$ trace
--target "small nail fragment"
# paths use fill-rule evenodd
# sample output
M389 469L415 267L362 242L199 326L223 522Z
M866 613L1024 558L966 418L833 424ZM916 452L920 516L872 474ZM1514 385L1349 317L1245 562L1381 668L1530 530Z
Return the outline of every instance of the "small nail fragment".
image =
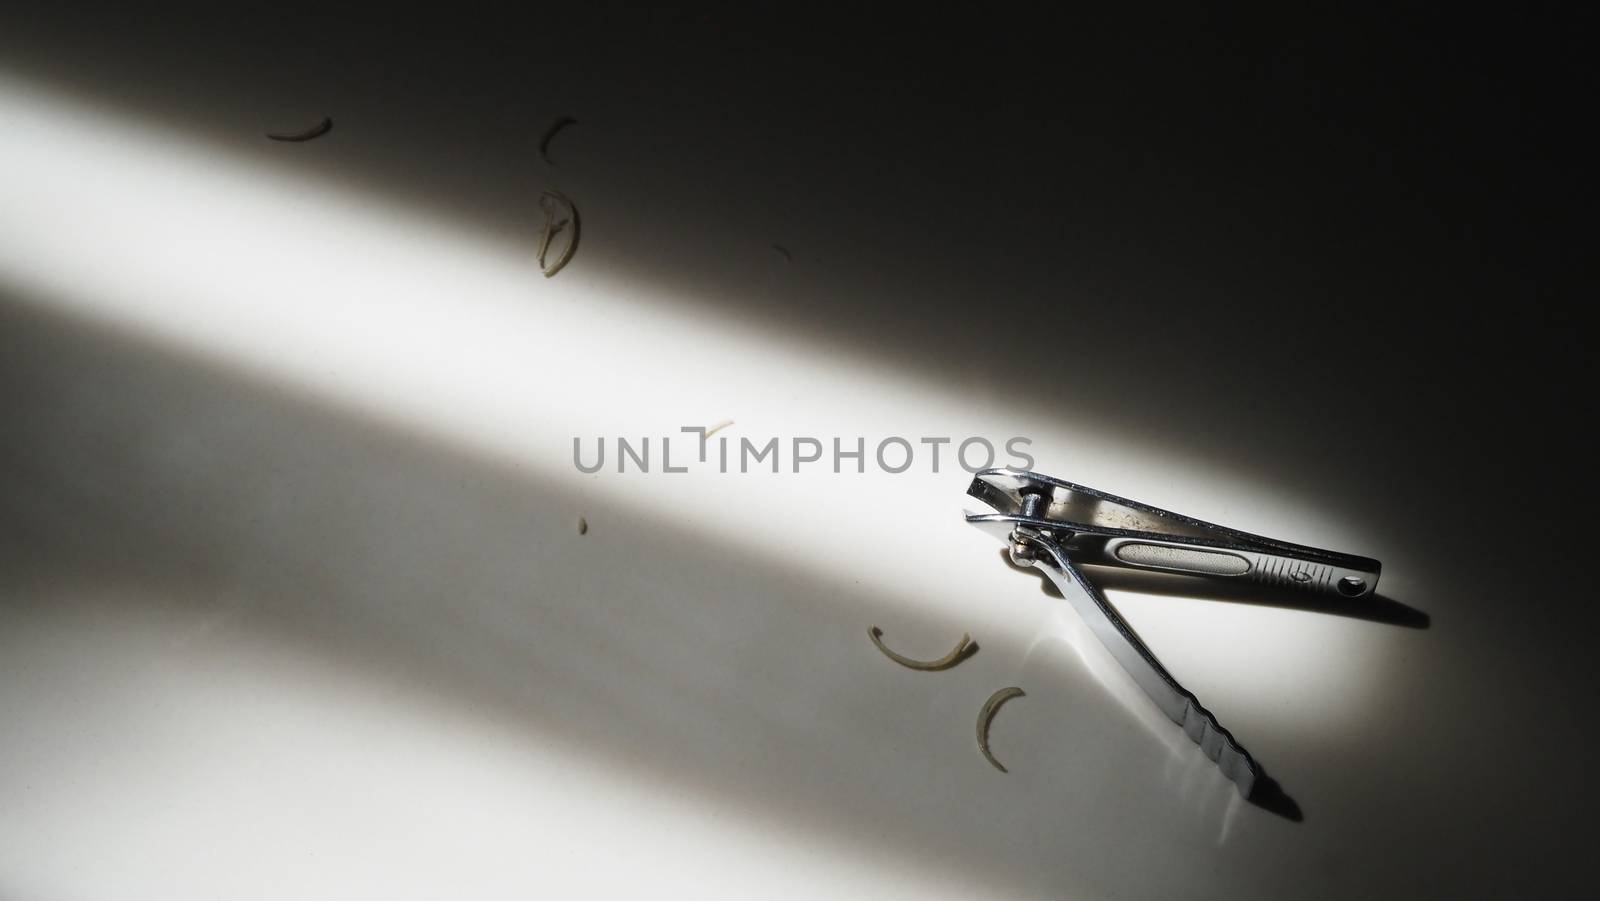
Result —
M578 210L572 201L559 192L547 191L541 194L539 205L546 215L537 255L537 260L546 278L554 277L574 256L580 238ZM561 231L570 227L570 233L564 248L553 264L545 265L552 238ZM558 221L557 217L564 208L568 215Z
M546 131L540 141L539 150L541 156L547 164L554 166L555 164L548 154L549 145L553 139L561 130L570 125L578 124L577 120L570 116L562 116L553 123Z
M969 634L964 633L954 649L943 657L932 661L922 661L899 654L887 647L882 640L882 630L875 626L869 628L869 637L882 653L897 663L908 668L924 671L939 671L951 668L978 651L978 644L972 641Z
M312 140L329 132L334 124L330 117L324 117L319 123L301 132L295 133L266 133L266 137L274 141L287 142L302 142Z
M995 714L1001 705L1013 698L1024 696L1024 691L1018 687L1008 687L995 692L985 703L980 711L977 722L977 742L981 753L995 768L1004 773L1009 771L991 753L988 743L990 724Z

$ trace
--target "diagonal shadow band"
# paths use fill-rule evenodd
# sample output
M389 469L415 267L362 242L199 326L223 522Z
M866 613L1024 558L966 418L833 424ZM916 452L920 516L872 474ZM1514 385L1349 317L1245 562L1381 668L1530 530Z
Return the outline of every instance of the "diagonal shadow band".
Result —
M1090 25L1047 39L1053 53L1032 57L1005 40L966 32L894 44L918 52L919 66L830 24L586 9L461 26L384 7L381 15L266 9L186 10L184 15L38 10L0 26L0 47L10 72L190 133L231 156L411 203L483 233L536 246L538 192L555 186L580 201L590 222L578 266L616 274L680 305L686 315L744 320L982 396L1011 392L1016 369L998 333L973 342L975 311L996 307L1037 335L1063 336L1067 376L1036 387L1038 416L1069 409L1136 442L1181 443L1186 456L1283 484L1316 480L1332 497L1360 497L1371 483L1436 505L1447 493L1431 490L1469 465L1443 467L1423 449L1442 430L1466 445L1506 439L1416 411L1470 392L1479 411L1557 403L1537 387L1579 355L1534 351L1574 339L1538 317L1498 314L1519 273L1456 246L1436 207L1458 176L1472 186L1469 221L1531 253L1544 246L1516 224L1520 207L1480 208L1491 166L1439 167L1416 117L1451 135L1477 121L1431 102L1409 103L1395 122L1368 100L1438 75L1397 46L1379 60L1352 62L1336 98L1307 77L1240 78L1237 58L1277 52L1274 35L1248 32L1237 46L1204 20L1146 24L1120 41ZM350 114L339 132L290 154L260 138L261 118L330 114ZM577 113L559 170L542 165L538 150L550 123ZM1520 366L1485 370L1474 346L1528 347ZM1300 50L1331 66L1346 56L1338 34ZM1439 330L1433 297L1482 298L1458 304L1448 333ZM1476 147L1491 162L1495 151L1477 135L1450 145L1451 160ZM1332 321L1368 323L1359 341L1340 340ZM1359 408L1362 453L1348 453L1352 408ZM1412 76L1368 80L1379 61ZM1527 173L1518 169L1509 199L1525 196ZM772 242L794 251L792 263L775 264ZM1375 151L1398 164L1369 166Z
M1396 41L1402 63L1356 56L1316 78L1238 77L1239 54L1206 29L1177 28L1121 45L1082 28L1073 47L977 78L959 66L957 90L862 43L725 41L695 23L614 31L604 15L535 32L501 27L488 47L430 17L260 14L228 7L192 19L133 10L20 12L0 13L3 71L180 129L234 156L416 205L473 232L532 243L531 200L554 180L599 215L578 263L656 288L688 316L732 317L980 396L1013 397L1021 340L1041 334L1062 365L1030 395L1040 416L1085 416L1131 443L1177 446L1184 455L1284 486L1307 486L1388 529L1373 551L1404 543L1450 596L1433 645L1372 716L1395 730L1384 741L1419 749L1402 796L1437 822L1478 820L1484 787L1443 783L1502 753L1456 754L1483 739L1483 706L1522 725L1495 733L1557 736L1570 718L1544 680L1570 687L1586 629L1532 630L1507 596L1537 598L1546 623L1590 604L1556 578L1570 560L1566 474L1579 446L1546 425L1572 421L1567 391L1584 360L1583 335L1526 285L1552 283L1565 243L1545 240L1530 210L1570 182L1560 165L1520 166L1504 147L1528 136L1435 89L1456 71ZM570 727L571 743L769 816L919 860L968 863L1026 890L1060 894L1051 874L1090 860L1002 831L990 864L935 821L955 808L919 798L922 821L901 831L843 792L811 789L805 765L773 790L737 761L693 745L675 762L630 749L626 728L592 721L537 686L566 676L570 652L520 619L511 574L531 575L573 550L557 542L512 565L525 544L484 542L478 518L502 524L585 510L582 492L532 484L427 447L398 451L381 429L215 373L121 350L125 336L23 340L50 327L9 329L3 392L16 427L0 445L19 482L4 511L38 564L116 581L141 568L179 593L232 586L261 593L261 621L425 690L495 701L509 716ZM198 410L274 487L207 515L204 488L161 478L160 459L142 461L151 486L122 485L93 453L199 452L157 443L159 427L86 403L74 360L126 393L165 398L171 424ZM293 531L306 517L274 503L321 509L371 545L343 578ZM1494 592L1457 574L1510 510L1525 524L1530 576L1508 577L1503 559L1477 560ZM260 137L262 121L335 113L342 128L291 157ZM706 585L730 580L769 602L783 566L705 555ZM666 690L709 691L670 644L628 647ZM612 645L616 622L671 619L648 607L575 613L584 648ZM434 600L462 594L498 599L467 609L472 638L436 647ZM572 112L586 123L562 137L559 174L537 163L537 143L549 121ZM779 601L873 603L806 573ZM666 528L612 533L667 560L696 549L665 540ZM386 566L396 548L449 561L450 573ZM626 688L599 678L579 692L583 700L628 705ZM146 532L163 504L210 527ZM308 488L289 479L296 455L334 463ZM1000 309L1017 330L973 331L978 309ZM278 433L264 448L226 430L253 421ZM93 413L72 432L32 432L74 409ZM432 512L391 497L414 483L440 502ZM104 506L105 521L72 522L69 499ZM1556 94L1539 90L1515 104L1533 122ZM292 587L314 576L338 604L320 605ZM1365 618L1421 628L1429 622L1392 607ZM1515 748L1527 765L1580 742ZM1538 468L1516 463L1530 434L1542 445ZM762 672L765 661L711 656L738 672ZM1348 765L1332 747L1307 751L1331 769ZM901 774L863 797L916 787ZM1543 810L1515 799L1500 822ZM1417 870L1467 874L1454 857ZM292 572L263 572L262 560L290 561ZM158 549L142 564L118 546ZM1487 692L1482 660L1502 661ZM604 572L605 585L627 589L626 573ZM238 524L269 510L260 532ZM352 461L390 460L375 473Z
M741 815L842 848L871 847L916 867L948 868L1006 890L1032 894L1077 884L1102 852L1063 833L1050 843L1028 839L1027 825L1084 802L1082 791L1161 816L1171 800L1160 788L1137 789L1143 778L1129 760L1159 764L1160 749L1146 743L1120 749L1102 762L1109 769L1083 781L1046 771L1026 792L979 791L967 732L924 714L898 719L885 711L906 707L904 691L862 632L891 608L869 594L780 560L727 553L638 510L595 508L577 486L537 481L432 442L163 351L140 339L9 304L0 305L0 415L19 426L0 446L0 463L17 483L4 508L5 572L72 592L161 597L199 617L225 612L231 628L274 635L400 687L475 709L642 780L675 784ZM55 600L8 586L4 602L12 615L36 615ZM582 537L573 526L581 510L591 525ZM961 624L941 621L932 632L960 632Z

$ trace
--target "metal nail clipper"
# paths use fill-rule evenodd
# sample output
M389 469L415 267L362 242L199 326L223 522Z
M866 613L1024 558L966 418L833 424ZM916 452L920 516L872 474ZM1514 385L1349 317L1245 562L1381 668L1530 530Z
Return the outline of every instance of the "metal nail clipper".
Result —
M1172 677L1079 567L1086 564L1257 582L1355 599L1372 594L1382 569L1378 560L1322 550L1238 531L1035 473L997 469L978 472L967 492L999 512L966 514L967 521L1007 542L1013 563L1040 569L1051 579L1110 652L1160 708L1188 734L1248 799L1261 771L1252 757L1196 698Z

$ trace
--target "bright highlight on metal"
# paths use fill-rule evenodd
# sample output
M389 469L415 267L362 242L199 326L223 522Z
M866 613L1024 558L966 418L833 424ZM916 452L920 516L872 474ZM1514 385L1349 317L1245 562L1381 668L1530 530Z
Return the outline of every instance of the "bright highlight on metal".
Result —
M1350 598L1366 596L1375 589L1382 567L1377 560L1323 550L1238 531L1036 473L995 469L977 473L967 493L989 504L997 513L967 513L966 520L1008 543L1013 563L1043 570L1105 646L1145 692L1235 784L1243 797L1250 797L1260 770L1251 756L1198 700L1178 683L1078 567L1083 563L1254 581Z

